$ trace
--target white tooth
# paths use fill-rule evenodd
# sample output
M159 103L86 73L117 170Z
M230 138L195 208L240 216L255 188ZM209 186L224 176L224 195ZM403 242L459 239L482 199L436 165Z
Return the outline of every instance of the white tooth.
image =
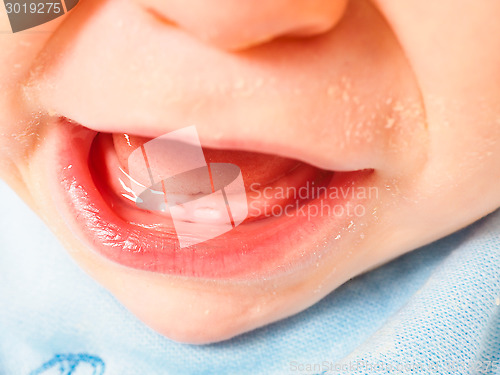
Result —
M227 222L230 223L227 211L227 208L221 195L217 194L203 197L199 199L189 201L182 204L170 206L170 212L175 221L175 219L187 222L213 224L223 224Z
M222 213L216 208L208 207L204 206L206 207L199 207L195 209L194 213L194 217L198 219L200 219L204 221L219 221L222 217Z

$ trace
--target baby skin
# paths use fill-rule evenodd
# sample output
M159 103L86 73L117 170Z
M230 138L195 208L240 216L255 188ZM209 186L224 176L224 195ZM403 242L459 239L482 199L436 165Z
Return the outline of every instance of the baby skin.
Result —
M26 31L0 33L0 175L49 226L76 262L144 323L173 340L198 344L221 341L303 311L349 279L466 226L500 207L500 23L500 2L455 0L426 1L418 0L189 0L82 0L68 14ZM124 197L133 189L123 176L131 176L129 161L135 150L146 150L150 140L194 126L207 166L225 162L238 166L247 206L242 219L233 212L231 231L186 246L171 213L144 208ZM6 10L0 8L0 30L11 30ZM173 159L156 154L154 159L167 164ZM226 203L234 198L226 191Z

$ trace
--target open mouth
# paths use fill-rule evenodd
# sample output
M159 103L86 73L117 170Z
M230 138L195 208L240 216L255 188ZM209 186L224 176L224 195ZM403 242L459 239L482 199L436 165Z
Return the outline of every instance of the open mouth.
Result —
M61 118L57 133L56 159L58 164L54 178L56 189L56 206L77 236L97 252L110 260L128 267L173 275L214 279L249 279L275 276L317 262L324 252L331 248L332 238L338 239L339 230L366 211L364 204L367 197L355 192L374 171L370 170L342 172L324 170L300 161L273 155L245 151L202 148L207 165L225 164L238 166L243 182L238 199L246 205L245 217L235 223L237 216L231 217L230 228L206 239L190 242L183 241L184 236L197 238L199 228L217 228L224 223L217 211L202 205L199 198L216 192L212 181L211 191L202 192L198 184L189 184L178 191L178 185L162 191L170 198L164 202L183 210L177 217L169 209L156 209L138 204L143 202L135 193L131 185L130 155L148 143L150 139L124 134L98 133ZM229 193L223 197L228 202L235 198ZM194 209L185 211L185 202L189 202ZM179 221L185 225L183 234L179 229Z

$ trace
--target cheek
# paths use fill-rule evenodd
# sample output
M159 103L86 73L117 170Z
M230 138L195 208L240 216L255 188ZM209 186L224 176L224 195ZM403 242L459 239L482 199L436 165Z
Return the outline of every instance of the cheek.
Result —
M37 55L62 20L57 19L49 23L18 33L12 33L6 12L0 12L0 147L1 151L0 158L0 177L8 180L12 177L14 166L18 169L22 169L27 163L41 132L39 126L40 114L31 110L26 109L21 83L27 79L34 60Z
M420 196L425 196L430 203L421 205L427 208L427 220L431 225L435 224L439 227L446 227L451 224L457 229L485 215L500 206L500 196L498 186L500 179L500 92L491 82L498 82L499 74L494 74L484 79L477 79L469 90L456 90L453 94L427 95L426 106L430 125L429 129L430 141L427 165L421 176L419 186ZM438 212L434 212L433 205L438 208ZM449 84L459 84L454 81Z

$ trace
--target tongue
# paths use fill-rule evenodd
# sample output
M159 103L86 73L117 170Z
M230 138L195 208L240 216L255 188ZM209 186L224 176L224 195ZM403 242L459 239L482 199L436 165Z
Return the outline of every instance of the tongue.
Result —
M252 184L257 184L262 187L270 184L284 175L302 163L295 160L285 158L277 156L243 151L219 150L204 148L203 153L207 163L228 163L233 164L240 168L246 190L249 190ZM133 166L129 163L134 161L128 159L132 152L152 139L147 138L122 134L113 134L113 140L116 153L120 164L123 169L128 172ZM157 155L160 159L162 155Z

